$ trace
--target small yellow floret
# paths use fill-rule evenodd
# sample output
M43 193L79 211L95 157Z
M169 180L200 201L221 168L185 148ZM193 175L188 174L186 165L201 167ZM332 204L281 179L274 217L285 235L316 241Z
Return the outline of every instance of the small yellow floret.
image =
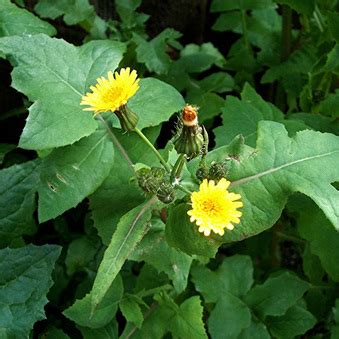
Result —
M240 194L232 193L227 190L230 184L224 177L216 184L213 180L204 179L200 186L200 190L197 192L193 192L191 196L192 207L193 208L186 213L190 216L190 222L195 222L198 227L199 232L204 233L205 236L209 236L212 231L220 235L224 235L224 229L232 230L234 228L234 224L239 224L242 213L236 209L243 206L242 201L235 201L241 199Z
M116 111L122 106L126 104L129 99L136 93L139 88L139 79L137 79L137 73L134 69L131 73L130 68L122 68L119 73L115 72L114 76L110 70L108 73L108 80L104 77L98 77L96 86L91 86L90 88L92 92L82 96L81 105L86 105L91 107L83 109L87 111L94 111L94 115L103 112Z

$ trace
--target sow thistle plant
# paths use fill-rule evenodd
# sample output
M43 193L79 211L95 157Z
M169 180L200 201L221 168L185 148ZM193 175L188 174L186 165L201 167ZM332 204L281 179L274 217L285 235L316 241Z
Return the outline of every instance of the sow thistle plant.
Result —
M174 146L179 155L176 163L170 171L166 162L141 131L137 129L138 116L128 108L128 101L139 89L139 81L136 70L132 70L128 67L120 69L120 73L108 71L108 79L99 76L96 86L90 86L91 92L82 97L81 105L91 106L84 111L94 111L94 117L101 113L112 112L118 116L123 131L128 132L137 131L142 140L148 145L164 165L164 169L154 167L150 169L144 168L136 172L138 184L147 194L155 194L163 203L171 203L175 198L175 188L180 185L180 175L186 160L200 155L205 157L208 149L208 134L203 126L199 126L198 119L198 107L187 104L183 109L178 124L178 128L174 142ZM240 194L230 193L227 189L231 183L224 178L220 178L217 184L212 180L203 179L199 192L193 192L190 197L192 209L187 212L192 223L196 223L200 232L207 236L212 232L224 236L224 229L233 230L234 225L240 222L241 213L236 209L242 206L241 198ZM166 177L166 171L170 173Z

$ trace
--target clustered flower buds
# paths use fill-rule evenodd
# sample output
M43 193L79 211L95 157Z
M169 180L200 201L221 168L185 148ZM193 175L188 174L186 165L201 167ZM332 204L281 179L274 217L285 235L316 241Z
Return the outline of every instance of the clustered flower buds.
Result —
M174 144L176 151L180 154L185 154L188 159L191 159L201 154L206 150L208 143L208 136L206 131L204 127L199 126L198 121L198 108L194 106L190 105L186 105L182 112L181 118L179 121L177 134L174 139Z

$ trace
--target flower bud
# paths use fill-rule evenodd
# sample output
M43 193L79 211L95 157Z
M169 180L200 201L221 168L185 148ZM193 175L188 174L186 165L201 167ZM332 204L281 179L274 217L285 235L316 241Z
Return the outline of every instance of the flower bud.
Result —
M156 194L159 188L159 187L163 181L166 173L164 169L155 167L151 167L153 168L142 168L136 172L136 175L139 187L147 194Z
M184 154L190 159L195 157L200 154L205 143L205 139L204 136L205 132L203 128L198 125L198 118L197 107L186 105L182 112L181 122L179 130L175 138L174 143L175 148L179 154Z
M208 176L209 180L213 180L217 182L223 178L225 178L227 175L228 170L225 162L215 162L213 161L210 166Z
M138 117L134 112L127 107L127 105L122 105L119 109L115 111L115 113L120 121L121 129L126 132L133 131L135 128L137 124L139 118Z
M163 182L160 186L157 192L157 196L160 201L167 204L172 202L175 198L175 191L174 186L167 182Z

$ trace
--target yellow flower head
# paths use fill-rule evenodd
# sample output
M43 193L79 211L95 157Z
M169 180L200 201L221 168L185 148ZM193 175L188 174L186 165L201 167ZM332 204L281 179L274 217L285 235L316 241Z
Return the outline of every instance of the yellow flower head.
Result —
M243 206L242 201L235 201L241 199L240 194L232 193L227 190L230 184L224 177L217 183L217 186L213 180L204 179L200 186L200 190L197 192L193 192L191 196L192 207L193 208L186 213L190 216L190 222L196 222L200 232L204 233L205 236L209 236L211 231L223 236L225 227L231 231L234 227L232 223L237 224L240 222L240 218L242 213L236 209Z
M81 105L87 105L92 107L85 108L84 110L93 111L95 115L101 112L115 111L127 103L128 99L132 97L136 93L139 88L139 79L137 79L137 73L134 69L131 73L130 68L122 68L119 73L115 72L114 76L110 70L108 73L108 79L102 77L98 77L96 86L91 86L90 88L92 92L87 94L82 97Z

